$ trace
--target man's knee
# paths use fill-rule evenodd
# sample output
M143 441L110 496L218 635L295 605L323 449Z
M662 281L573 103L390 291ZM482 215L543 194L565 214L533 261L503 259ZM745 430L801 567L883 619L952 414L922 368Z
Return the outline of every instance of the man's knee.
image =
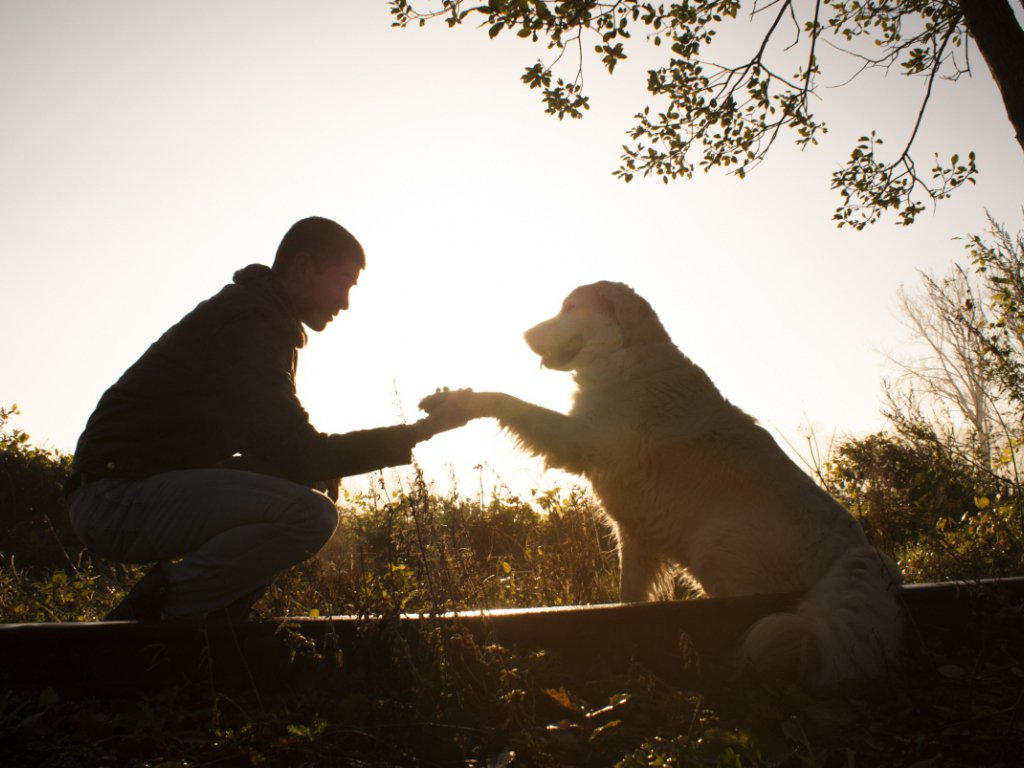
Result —
M334 503L327 497L319 492L310 491L305 505L304 528L308 535L308 541L313 554L325 545L333 535L338 525L338 510Z

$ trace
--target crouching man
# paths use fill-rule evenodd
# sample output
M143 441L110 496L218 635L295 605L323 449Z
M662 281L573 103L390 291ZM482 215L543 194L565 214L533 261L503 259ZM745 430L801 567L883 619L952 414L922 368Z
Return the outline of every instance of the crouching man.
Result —
M307 342L304 326L319 333L349 304L349 294L366 263L362 247L348 231L331 220L315 217L298 221L283 237L271 267L253 264L235 273L233 282L199 305L159 338L103 395L78 442L67 487L73 528L88 550L124 563L156 563L106 619L151 621L202 617L212 614L241 619L279 572L316 554L337 527L337 478L409 463L414 444L466 423L467 417L455 408L435 412L416 423L338 434L317 432L297 398L295 383L297 352ZM333 487L334 500L315 488Z

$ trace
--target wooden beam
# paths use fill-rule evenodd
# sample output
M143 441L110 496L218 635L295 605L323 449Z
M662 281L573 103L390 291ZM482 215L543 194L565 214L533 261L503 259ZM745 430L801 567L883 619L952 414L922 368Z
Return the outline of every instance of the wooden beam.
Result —
M700 685L710 672L726 666L743 633L757 618L791 607L794 595L756 595L742 597L663 602L478 611L432 616L290 618L229 625L193 625L110 622L0 624L0 689L39 689L48 687L67 692L114 695L208 681L215 686L257 685L262 689L314 684L327 671L373 670L387 668L398 645L413 653L431 648L429 638L485 645L494 643L519 652L546 651L568 678L593 679L612 671L624 671L633 660L676 685ZM1005 605L1018 610L1024 603L1024 577L957 583L908 585L902 592L912 640L921 636L947 638L970 632L973 620Z

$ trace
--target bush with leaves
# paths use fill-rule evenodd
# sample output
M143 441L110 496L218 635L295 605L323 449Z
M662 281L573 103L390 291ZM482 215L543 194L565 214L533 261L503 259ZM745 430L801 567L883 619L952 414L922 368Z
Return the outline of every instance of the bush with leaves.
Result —
M861 523L872 542L891 554L918 542L923 531L934 531L939 524L948 525L960 519L966 509L972 508L976 490L976 480L969 468L953 460L940 446L917 443L892 434L877 433L861 438L847 440L838 445L826 465L824 479L832 494L851 511Z
M833 494L853 512L874 543L897 558L908 582L922 582L1018 575L1024 573L1024 533L1017 510L1021 488L990 473L980 471L929 429L916 433L905 431L899 434L878 433L840 443L826 464L823 476Z
M974 266L987 294L990 307L989 321L985 327L979 330L987 351L988 372L998 382L1003 394L1017 405L1016 413L1018 426L1024 417L1024 232L1019 232L1015 237L1002 225L989 216L989 230L983 235L973 235L969 240L968 246Z
M990 219L990 230L967 241L973 269L957 266L949 277L940 280L924 274L924 298L914 301L901 292L902 307L927 351L926 356L901 364L901 379L886 384L884 414L892 425L889 431L842 442L833 452L820 475L829 489L855 513L875 542L898 557L909 580L928 581L1024 574L1024 491L1021 475L1024 436L1024 234L1012 238L1005 228Z
M266 609L275 614L362 614L380 612L382 604L392 611L439 612L471 608L496 608L612 602L617 596L618 565L613 533L602 521L592 498L576 489L564 494L555 489L539 495L533 504L514 496L495 496L485 505L456 496L440 497L430 493L418 477L411 491L391 495L384 492L359 496L342 507L338 531L318 557L282 575L265 599Z
M20 415L16 405L10 407L0 407L0 555L15 559L20 566L51 569L68 567L77 559L82 547L71 530L63 491L65 479L70 469L71 456L32 445L28 434L10 425L12 417Z

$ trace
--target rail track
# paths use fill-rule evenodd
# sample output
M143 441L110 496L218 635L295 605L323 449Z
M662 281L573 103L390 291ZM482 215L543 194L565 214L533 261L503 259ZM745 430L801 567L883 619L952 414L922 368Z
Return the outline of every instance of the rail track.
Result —
M267 688L310 684L328 669L362 669L365 675L388 665L399 647L410 653L430 652L430 642L497 644L517 652L545 651L567 678L588 679L638 663L675 684L702 685L724 666L745 629L760 617L792 605L794 595L759 595L742 597L647 603L475 611L439 615L349 616L263 620L231 625L188 625L111 622L0 624L0 690L22 690L49 687L59 692L87 692L97 695L147 691L199 681L219 686L256 685ZM902 591L911 644L924 637L953 642L970 636L977 624L1002 611L1019 619L1024 612L1024 576L997 580L909 585Z

